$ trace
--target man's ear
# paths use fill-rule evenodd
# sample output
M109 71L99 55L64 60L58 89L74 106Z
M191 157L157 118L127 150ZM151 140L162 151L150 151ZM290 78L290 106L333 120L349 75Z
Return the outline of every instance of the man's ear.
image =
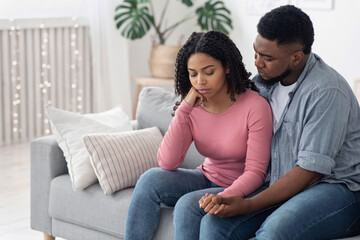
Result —
M295 66L299 64L304 56L304 55L303 51L299 50L301 51L298 51L292 54L291 59L292 64Z

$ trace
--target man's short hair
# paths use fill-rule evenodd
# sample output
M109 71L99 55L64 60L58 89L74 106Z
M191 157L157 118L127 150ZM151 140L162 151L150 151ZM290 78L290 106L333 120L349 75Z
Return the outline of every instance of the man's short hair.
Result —
M264 38L271 41L277 41L277 44L280 45L296 43L302 44L304 48L302 49L305 54L309 54L311 52L311 48L314 41L314 32L313 25L308 15L298 8L294 6L290 5L286 5L274 9L264 15L260 20L257 26L258 33Z

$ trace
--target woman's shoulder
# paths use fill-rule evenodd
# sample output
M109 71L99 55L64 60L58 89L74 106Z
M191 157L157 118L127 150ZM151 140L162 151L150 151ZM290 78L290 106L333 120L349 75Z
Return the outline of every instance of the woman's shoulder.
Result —
M253 90L249 89L246 89L246 91L244 93L240 94L239 98L239 102L245 103L249 105L259 105L268 104L267 100L263 97L257 92Z
M249 89L247 89L244 93L240 94L239 98L238 99L238 107L239 111L246 112L249 114L254 114L267 115L271 113L271 109L269 104L265 98L263 97L257 92L253 90Z
M241 111L245 111L252 121L258 121L256 120L261 119L264 121L271 121L272 117L272 114L270 106L266 99L263 97L257 92L253 90L247 89L244 93L240 95L243 99L237 99L241 101L241 103L242 107L240 107Z

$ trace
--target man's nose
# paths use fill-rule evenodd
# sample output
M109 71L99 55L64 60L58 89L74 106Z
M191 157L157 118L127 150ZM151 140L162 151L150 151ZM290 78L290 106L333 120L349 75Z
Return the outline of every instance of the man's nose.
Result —
M265 65L264 64L263 58L259 55L258 55L256 56L255 57L255 66L258 68L264 68Z

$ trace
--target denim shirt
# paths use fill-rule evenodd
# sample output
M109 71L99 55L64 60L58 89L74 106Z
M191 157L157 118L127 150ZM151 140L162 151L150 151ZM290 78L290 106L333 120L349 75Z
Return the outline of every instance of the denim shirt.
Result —
M298 79L294 88L289 94L289 98L278 124L274 130L271 152L270 179L271 185L297 166L310 171L314 171L325 175L321 181L331 183L344 183L352 191L360 191L360 111L359 104L349 85L344 78L315 54L311 53L304 69ZM260 94L269 101L275 86L265 86L258 74L253 79L260 90Z

